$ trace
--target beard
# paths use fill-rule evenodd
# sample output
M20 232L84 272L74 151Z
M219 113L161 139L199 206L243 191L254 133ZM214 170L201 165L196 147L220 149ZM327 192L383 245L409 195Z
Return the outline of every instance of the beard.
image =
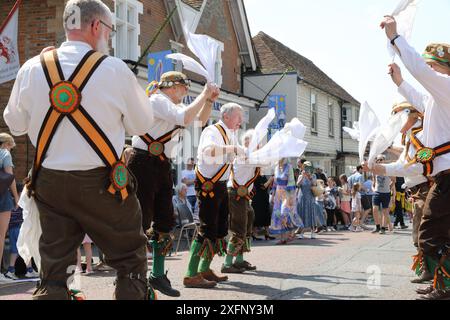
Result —
M96 51L97 51L101 53L106 55L110 55L110 52L109 43L105 38L101 37L99 41L97 43Z

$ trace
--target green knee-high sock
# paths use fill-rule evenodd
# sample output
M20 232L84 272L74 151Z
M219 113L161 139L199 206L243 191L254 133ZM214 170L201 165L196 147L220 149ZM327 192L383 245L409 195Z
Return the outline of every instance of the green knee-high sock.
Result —
M151 241L153 252L152 272L152 276L157 278L163 276L164 274L165 258L166 257L160 254L161 246L163 246L156 241L154 240Z
M196 240L194 240L191 246L189 257L188 269L186 275L186 277L195 277L198 273L198 268L200 260L200 258L198 255L201 248L202 244L200 243Z
M199 267L198 268L198 272L201 273L206 272L210 270L210 266L212 262L212 258L210 259L205 258L201 258L200 261Z
M437 265L438 267L438 262L435 260L429 257L425 257L424 259L424 263L425 262L429 272L434 275Z
M225 267L231 267L233 263L233 257L234 257L232 253L235 251L235 248L231 241L228 244L227 249L227 253L224 264Z
M229 254L227 254L225 258L224 265L226 267L231 267L233 263L233 256Z
M438 261L429 257L426 257L425 260L429 269L432 274L435 274L436 268L438 267L439 263ZM442 277L444 288L441 289L446 289L450 288L450 278L448 278L444 275L443 276L442 274L443 278ZM447 259L444 263L444 268L447 273L449 273L450 271L450 261L448 260Z
M444 264L445 272L446 270L447 274L450 274L450 260L448 259L447 259ZM444 277L444 284L446 289L450 289L450 278Z
M242 253L238 254L236 258L235 263L243 263L244 261L244 255L245 254Z

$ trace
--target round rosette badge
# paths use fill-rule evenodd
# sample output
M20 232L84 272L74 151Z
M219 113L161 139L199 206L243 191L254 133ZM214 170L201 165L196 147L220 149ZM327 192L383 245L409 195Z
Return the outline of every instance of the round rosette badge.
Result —
M64 114L71 114L79 108L81 101L81 94L79 90L73 83L67 81L63 81L58 83L51 89L50 94L50 102L53 109L59 113Z
M434 160L435 156L435 152L433 149L429 148L423 148L417 151L416 158L417 162L424 164L429 163L429 162Z
M114 187L117 191L120 191L126 188L128 184L128 171L124 163L123 162L119 162L114 165L111 175L111 180Z
M154 156L159 156L163 154L164 150L164 145L161 143L157 141L156 141L152 143L151 143L148 148L149 153Z

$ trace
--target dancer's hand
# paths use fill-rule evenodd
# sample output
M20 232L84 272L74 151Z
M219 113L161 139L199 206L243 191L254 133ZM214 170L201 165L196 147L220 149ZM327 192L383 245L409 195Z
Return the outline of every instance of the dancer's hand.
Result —
M213 89L214 88L209 99L214 102L218 99L220 95L220 91L219 87L218 87L215 85L213 85Z
M397 23L394 17L389 15L386 15L380 25L381 28L384 29L389 40L391 40L396 36L398 35L397 28Z
M402 83L403 83L403 79L401 70L399 66L395 63L389 65L389 76L390 74L393 81L399 88Z

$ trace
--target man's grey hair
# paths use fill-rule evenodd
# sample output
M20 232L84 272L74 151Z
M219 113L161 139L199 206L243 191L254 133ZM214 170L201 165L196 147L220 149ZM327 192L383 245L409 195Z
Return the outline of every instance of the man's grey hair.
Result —
M112 15L111 11L107 5L100 0L69 0L66 5L63 16L63 23L66 33L72 30L85 30L93 21L97 19L101 20L106 18L111 19Z
M235 103L228 103L224 105L223 105L220 111L221 115L221 119L223 120L225 115L230 115L236 110L243 112L243 108L239 105Z
M179 195L182 189L185 187L187 188L187 185L183 183L178 184L175 188L175 191L176 195Z

